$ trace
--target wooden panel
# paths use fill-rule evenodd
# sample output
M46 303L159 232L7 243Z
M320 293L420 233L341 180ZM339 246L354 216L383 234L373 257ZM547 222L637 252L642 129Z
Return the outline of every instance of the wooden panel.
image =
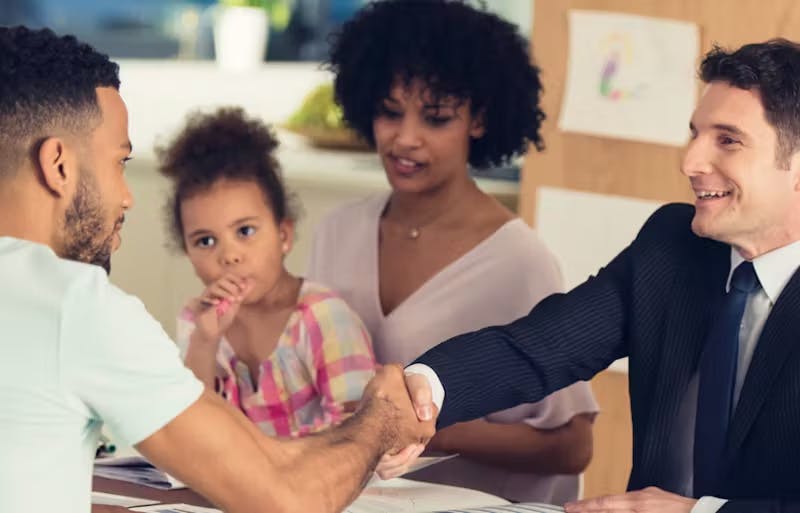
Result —
M632 436L627 374L614 371L603 371L592 380L591 385L601 410L594 423L594 451L592 461L584 475L584 497L589 498L604 495L621 493L625 491L632 463Z
M535 2L533 41L534 55L543 72L544 89L543 106L548 116L542 132L548 149L541 154L531 150L526 157L522 179L519 213L529 223L534 224L536 191L539 186L546 185L593 192L608 193L664 201L689 201L692 194L686 180L679 172L682 150L672 147L564 133L557 129L566 75L568 48L567 10L572 9L594 9L662 17L695 22L700 25L702 53L710 49L713 43L734 47L779 36L790 37L800 35L800 4L792 0L774 0L766 4L758 0L681 0L541 0Z

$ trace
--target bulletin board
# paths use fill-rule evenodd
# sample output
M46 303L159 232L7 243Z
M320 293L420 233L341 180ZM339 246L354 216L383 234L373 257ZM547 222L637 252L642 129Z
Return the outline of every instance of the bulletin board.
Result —
M557 126L565 87L568 51L568 11L574 9L610 11L694 22L700 26L700 55L710 50L714 42L734 48L750 42L756 42L778 37L800 40L800 3L793 0L653 0L536 0L535 5L532 45L534 58L541 68L544 86L543 107L548 117L543 128L546 152L529 151L525 159L521 182L519 215L535 227L535 213L538 188L544 186L662 201L692 201L692 196L686 180L679 172L683 152L681 148L560 132Z

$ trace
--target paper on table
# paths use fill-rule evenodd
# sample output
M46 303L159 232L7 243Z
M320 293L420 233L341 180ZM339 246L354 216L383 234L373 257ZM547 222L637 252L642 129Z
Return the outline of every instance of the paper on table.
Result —
M442 456L430 456L420 457L411 465L410 465L408 470L401 475L406 475L444 461L457 457L459 453ZM376 473L370 479L367 486L375 485L383 481Z
M131 511L153 513L223 513L221 510L184 504L159 504L161 505L133 508Z
M563 507L540 503L519 503L502 506L484 507L476 509L464 509L441 511L435 513L564 513Z
M156 500L118 495L101 492L92 492L91 501L92 505L100 505L119 506L127 508L156 504L160 501Z
M400 478L396 478L368 486L360 495L345 511L345 513L427 513L455 508L464 508L503 505L510 504L505 500L495 496L474 490L437 484L414 481Z
M186 488L184 484L175 478L159 470L144 458L140 456L124 456L122 457L109 457L96 459L93 472L94 476L135 483L163 490Z

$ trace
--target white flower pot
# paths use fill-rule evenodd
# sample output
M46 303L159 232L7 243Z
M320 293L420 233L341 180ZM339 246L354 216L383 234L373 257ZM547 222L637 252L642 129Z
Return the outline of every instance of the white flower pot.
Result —
M223 69L233 71L245 71L259 68L263 63L266 51L268 39L269 22L267 14L264 9L252 7L236 7L220 6L215 14L214 31L214 44L217 64Z

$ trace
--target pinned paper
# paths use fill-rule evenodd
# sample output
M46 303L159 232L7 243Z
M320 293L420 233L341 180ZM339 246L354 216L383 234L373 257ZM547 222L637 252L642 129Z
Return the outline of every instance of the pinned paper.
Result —
M597 11L571 10L569 14L569 58L566 86L559 124L561 130L683 147L688 140L690 119L697 97L696 67L699 56L699 27L693 23L641 16Z

